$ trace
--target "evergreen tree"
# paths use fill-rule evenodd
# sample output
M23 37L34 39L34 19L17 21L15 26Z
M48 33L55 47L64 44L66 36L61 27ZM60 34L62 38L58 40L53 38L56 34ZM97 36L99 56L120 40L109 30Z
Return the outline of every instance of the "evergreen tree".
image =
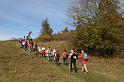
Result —
M50 26L48 22L48 19L45 19L41 24L41 29L39 39L40 37L42 41L46 42L51 40L51 38L53 31L51 27L50 29Z
M53 32L52 28L50 28L50 26L48 22L48 19L45 19L41 24L41 33L40 31L41 35L47 35L51 36Z
M68 32L68 27L65 27L63 31L62 29L62 33Z

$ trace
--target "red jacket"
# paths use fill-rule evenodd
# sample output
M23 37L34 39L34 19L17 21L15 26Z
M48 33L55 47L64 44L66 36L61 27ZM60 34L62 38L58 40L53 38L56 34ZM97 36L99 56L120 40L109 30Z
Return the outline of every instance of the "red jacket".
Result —
M41 53L42 55L45 54L45 50L41 50Z
M82 64L86 64L86 60L85 60L82 52L78 57L78 59L81 59L82 63Z

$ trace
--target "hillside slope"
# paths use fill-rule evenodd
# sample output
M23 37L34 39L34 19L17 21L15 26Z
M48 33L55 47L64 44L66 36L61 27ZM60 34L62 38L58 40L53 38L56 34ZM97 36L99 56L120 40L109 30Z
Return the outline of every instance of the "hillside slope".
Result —
M89 67L89 73L88 74L82 73L79 69L77 74L76 74L74 72L70 72L68 71L68 66L65 66L61 64L61 65L58 66L56 65L52 61L51 62L49 62L46 59L40 59L34 56L33 53L29 53L24 51L22 49L20 49L17 47L17 43L16 42L0 42L0 82L43 82L44 81L44 82L122 82L123 81L123 78L122 78L124 74L123 73L120 73L121 72L121 70L123 68L123 66L120 66L120 67L116 67L120 69L119 71L120 71L120 72L118 72L118 70L116 70L116 68L114 68L114 71L117 71L117 72L111 73L113 69L112 70L110 70L111 67L115 66L115 65L111 65L111 66L108 65L111 63L110 60L102 60L102 61L106 61L105 63L101 62L101 60L98 59L97 61L91 61L95 59L89 60L88 67ZM116 74L116 73L119 73L122 74L119 77L116 77L116 75L113 77L113 75L110 75L115 73ZM107 66L103 65L102 64L105 64L105 63L108 62ZM66 46L66 44L62 43L63 46ZM107 69L103 70L104 68L108 68L108 70ZM78 66L80 66L80 63L78 63ZM49 44L44 44L44 46ZM107 73L110 73L110 74L107 74ZM110 67L109 69L108 66ZM123 62L121 64L123 64ZM60 43L57 43L60 44ZM43 45L43 44L40 44Z

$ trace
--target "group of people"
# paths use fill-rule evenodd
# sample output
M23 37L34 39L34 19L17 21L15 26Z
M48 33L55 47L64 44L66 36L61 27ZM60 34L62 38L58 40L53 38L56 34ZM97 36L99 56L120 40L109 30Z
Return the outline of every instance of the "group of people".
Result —
M33 50L33 47L34 43L32 38L31 37L31 33L33 32L29 32L28 34L29 35L25 37L24 35L24 38L19 38L18 43L19 41L19 47L24 49L26 52L28 50L29 51Z
M52 51L50 47L47 48L49 49L45 49L45 47L42 47L42 48L38 46L34 51L36 56L37 55L38 57L38 54L40 58L46 58L46 56L48 61L49 61L53 59L56 64L59 64L60 55L58 50L54 49ZM36 52L37 52L37 53L36 54Z
M20 48L22 48L26 51L28 50L30 52L34 52L34 54L38 57L42 58L46 58L47 56L47 60L50 61L53 59L55 63L55 64L59 65L60 63L60 55L58 50L54 49L52 50L49 46L48 49L45 49L45 47L40 47L37 42L33 42L32 38L30 37L31 31L26 38L24 36L23 40L21 37L18 41L19 41ZM75 73L77 73L77 69L76 62L77 60L81 60L82 62L82 71L86 73L88 73L88 70L86 65L88 58L87 53L82 50L81 51L80 55L78 55L74 49L72 49L69 54L68 54L66 50L64 50L62 54L63 64L65 65L69 65L69 69L72 73L74 67Z

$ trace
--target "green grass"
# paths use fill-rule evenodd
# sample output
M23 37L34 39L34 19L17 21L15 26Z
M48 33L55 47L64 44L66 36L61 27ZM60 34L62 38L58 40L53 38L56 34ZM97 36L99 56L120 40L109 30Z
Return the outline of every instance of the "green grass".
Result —
M124 82L124 77L123 79L124 74L123 70L124 66L124 60L122 59L99 59L94 57L90 57L88 63L89 73L87 74L84 73L79 70L78 71L77 75L73 72L69 72L68 67L63 65L62 64L58 66L53 63L52 61L50 62L49 62L45 59L40 59L34 56L33 53L24 52L23 50L18 48L17 45L17 43L13 41L8 41L6 42L0 42L0 82L44 82L42 81L47 82ZM72 44L68 44L67 42L51 42L49 43L40 43L40 46L44 46L46 47L51 46L52 48L56 47L60 52L61 54L64 49L70 50L73 47L68 47ZM79 60L77 64L79 69L80 69L81 63L80 65L80 61ZM62 60L61 61L62 63Z

